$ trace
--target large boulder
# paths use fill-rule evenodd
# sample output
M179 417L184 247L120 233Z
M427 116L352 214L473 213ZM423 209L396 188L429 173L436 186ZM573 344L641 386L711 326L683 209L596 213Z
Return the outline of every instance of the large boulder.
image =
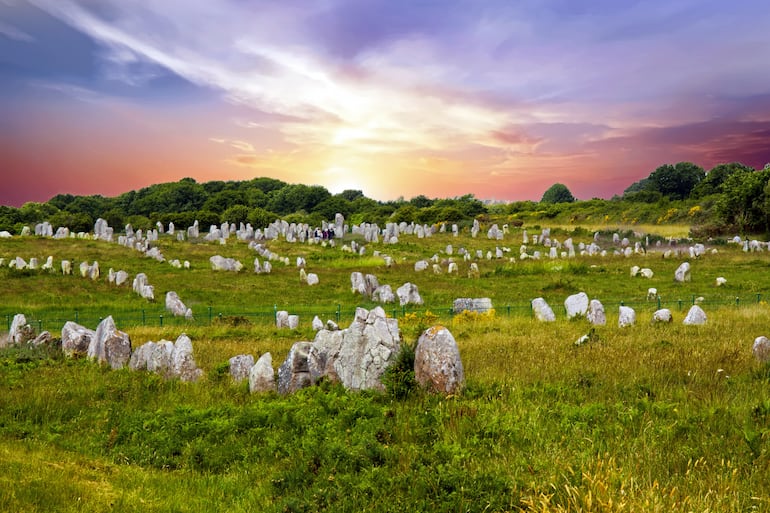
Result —
M302 341L294 344L291 348L287 357L279 368L278 373L278 393L285 394L293 393L303 388L309 386L312 382L310 372L308 368L308 355L312 344L306 341Z
M35 339L35 332L31 325L28 324L24 314L17 314L13 317L8 336L9 345L23 345Z
M175 291L168 291L165 300L165 306L166 310L171 312L175 316L185 317L187 319L193 319L192 309L186 307Z
M249 354L235 356L229 359L229 371L231 376L234 381L238 382L249 379L250 371L255 362L253 356Z
M706 323L707 318L705 313L701 307L697 305L693 305L688 312L682 324L689 325L702 325Z
M345 388L353 390L373 389L382 390L381 376L399 353L401 340L397 319L388 319L382 307L377 307L370 311L362 308L356 308L355 319L348 328L341 330L330 330L326 329L319 331L309 349L308 364L312 382L316 382L324 376L334 382L340 382Z
M456 298L453 302L453 306L452 310L455 315L464 311L468 311L481 313L485 313L493 309L491 298Z
M113 369L120 369L129 363L131 352L131 344L129 336L125 333L117 329L112 316L109 316L102 320L97 327L95 337L92 339L87 352L88 357L96 360L100 363L106 363Z
M372 300L377 302L389 304L395 302L395 296L390 285L386 284L380 286L372 293Z
M197 368L193 355L193 348L191 340L186 334L182 334L177 339L174 345L172 357L172 376L176 377L183 381L197 381L203 374L202 370Z
M432 392L451 394L459 392L464 387L464 372L457 343L449 330L442 326L435 326L426 330L419 338L415 352L415 380L424 388Z
M69 321L64 324L61 332L62 342L62 350L65 356L72 357L78 357L87 356L89 347L96 336L96 332L73 322Z
M219 255L215 255L209 258L212 270L219 271L224 271L239 272L244 266L238 261L232 258L226 258Z
M589 307L589 299L587 294L581 291L580 293L574 294L567 297L564 304L568 319L571 319L578 316L585 317Z
M603 305L598 299L594 299L589 302L588 309L586 313L586 317L590 324L595 325L606 325L606 317Z
M275 373L272 366L272 356L269 352L262 355L251 368L249 374L249 389L251 393L270 392L276 390L275 377Z
M653 323L668 323L672 322L672 314L670 310L666 308L661 309L657 310L653 313L652 320Z
M758 361L763 363L767 363L770 359L770 340L765 336L760 336L755 339L752 349L753 354Z
M396 294L399 299L400 306L404 306L409 304L422 305L423 301L418 291L417 285L408 282L397 289Z
M535 317L538 321L549 322L555 321L555 315L552 309L544 299L540 297L532 300L531 304L533 313Z
M691 281L691 270L689 262L684 262L675 270L675 280L678 282L687 282Z
M635 325L636 319L636 312L631 307L623 306L619 306L619 317L618 324L620 328L622 328Z

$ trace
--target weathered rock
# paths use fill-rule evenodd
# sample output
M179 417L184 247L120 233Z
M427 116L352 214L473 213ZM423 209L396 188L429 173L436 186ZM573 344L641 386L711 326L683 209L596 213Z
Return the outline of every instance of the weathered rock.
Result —
M401 306L409 304L422 305L423 301L419 294L418 290L417 285L408 282L403 285L397 289L396 293L399 299L399 302Z
M691 270L689 262L684 262L675 270L675 280L678 282L686 282L691 281Z
M113 369L119 369L128 364L131 354L131 343L129 337L126 333L119 331L116 327L112 316L109 316L102 320L97 327L96 332L89 345L87 353L88 357L96 360L100 363L107 364Z
M299 316L297 315L289 315L287 321L287 327L290 329L297 329L299 324Z
M450 331L442 326L435 326L426 330L419 338L415 352L415 379L422 387L432 392L451 394L459 392L464 386L464 372L458 346Z
M234 356L229 359L229 371L231 376L234 381L238 382L249 379L251 369L254 365L255 361L253 355L248 354Z
M752 351L754 356L759 362L766 363L770 360L770 340L765 336L760 336L755 339L753 344Z
M656 310L653 314L652 318L652 322L655 323L663 322L668 323L672 322L673 317L671 311L666 308Z
M727 282L727 280L725 278L720 276L716 278L716 286L724 286Z
M311 376L308 366L308 355L312 345L310 342L302 341L294 344L291 348L287 357L278 370L278 393L285 394L293 393L303 388L308 386L312 383Z
M631 307L623 306L619 306L619 315L618 324L620 328L622 328L635 325L636 319L636 312Z
M586 317L590 324L595 325L606 325L606 317L603 305L599 300L594 299L589 302L588 311L587 309Z
M311 325L314 331L318 331L324 328L324 324L317 315L313 318Z
M54 339L49 331L43 331L33 340L31 342L32 346L36 347L43 346L48 346L54 344Z
M580 293L574 294L567 297L564 304L568 319L571 319L578 316L586 316L589 305L589 299L587 294L581 291Z
M688 312L683 322L684 325L702 325L706 323L707 317L705 313L701 307L697 305L693 305Z
M137 348L132 354L129 360L128 366L130 370L135 371L147 370L147 363L149 356L155 345L153 341L149 341Z
M647 268L642 268L639 273L640 275L641 276L647 279L649 279L653 278L654 274L654 273L651 269Z
M262 355L251 368L249 374L249 389L251 393L259 393L276 391L275 376L275 372L272 366L272 356L269 352Z
M317 274L315 273L308 273L306 278L306 282L308 286L313 286L318 284L319 282L319 278Z
M457 314L467 310L473 312L485 313L493 309L491 298L456 298L453 302L453 306L452 310L454 314Z
M87 356L89 347L96 336L96 332L73 322L69 321L63 325L61 336L62 344L62 350L66 357L78 357Z
M363 273L356 271L352 272L350 277L351 281L351 291L354 293L360 294L368 297L366 284Z
M193 355L193 348L191 340L186 334L182 334L177 339L175 343L172 358L172 375L183 381L197 381L203 375L203 371L197 368Z
M232 258L226 258L219 255L215 255L209 258L212 270L218 271L222 271L239 272L244 266L238 261Z
M429 267L430 263L426 260L420 260L415 263L414 268L415 272L420 272L425 270Z
M377 302L389 304L395 302L395 296L390 285L385 284L380 286L373 292L372 296L372 300Z
M312 381L325 377L352 390L373 389L382 390L381 377L387 367L395 358L400 350L400 336L397 319L388 319L382 307L376 307L370 311L357 307L354 322L345 330L322 330L317 333L309 352L308 363Z
M531 304L533 313L535 317L538 321L549 322L555 321L555 315L552 309L544 299L540 297L532 300Z
M72 269L71 262L68 260L62 260L61 263L62 274L65 275L71 275L72 273Z
M34 329L28 324L24 314L16 314L12 320L8 336L9 343L12 345L23 345L35 339L35 334Z
M165 306L166 310L171 312L175 316L182 316L188 319L192 319L193 317L191 309L187 308L181 300L175 291L168 291L165 300Z

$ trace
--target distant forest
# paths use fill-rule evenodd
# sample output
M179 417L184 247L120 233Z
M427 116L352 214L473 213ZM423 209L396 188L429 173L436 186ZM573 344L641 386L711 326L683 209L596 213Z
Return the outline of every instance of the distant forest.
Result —
M487 204L470 194L453 198L429 198L421 194L408 200L379 201L366 197L361 190L348 190L332 195L325 187L316 185L290 184L277 179L263 177L242 181L213 181L198 183L190 177L176 182L158 184L112 197L60 194L43 203L28 202L19 208L0 206L0 229L17 234L25 227L47 221L55 228L65 226L75 232L92 230L96 219L102 218L119 230L129 223L135 228L149 229L159 222L165 225L172 222L178 227L188 227L197 219L202 229L225 222L250 224L256 228L264 227L278 218L317 226L341 212L350 224L400 222L469 224L475 219L517 223L549 221L572 224L660 224L675 223L691 225L694 236L711 236L731 234L766 234L770 232L770 165L759 171L739 163L720 164L708 171L690 162L661 165L647 177L629 186L622 195L608 199L576 200L565 185L557 183L550 187L539 202L527 201Z

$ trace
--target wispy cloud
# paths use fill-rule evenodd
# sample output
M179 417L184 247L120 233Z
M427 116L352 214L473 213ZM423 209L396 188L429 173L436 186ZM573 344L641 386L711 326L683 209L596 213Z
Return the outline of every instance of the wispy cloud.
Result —
M12 40L24 42L32 42L35 40L33 36L14 26L4 22L0 20L0 35Z

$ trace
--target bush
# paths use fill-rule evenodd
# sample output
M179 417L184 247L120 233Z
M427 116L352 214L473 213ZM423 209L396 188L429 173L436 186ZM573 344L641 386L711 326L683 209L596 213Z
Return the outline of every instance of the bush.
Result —
M414 393L418 388L414 370L416 342L411 344L410 343L402 342L400 351L396 359L390 367L388 367L383 376L382 381L388 395L395 399L404 400Z

